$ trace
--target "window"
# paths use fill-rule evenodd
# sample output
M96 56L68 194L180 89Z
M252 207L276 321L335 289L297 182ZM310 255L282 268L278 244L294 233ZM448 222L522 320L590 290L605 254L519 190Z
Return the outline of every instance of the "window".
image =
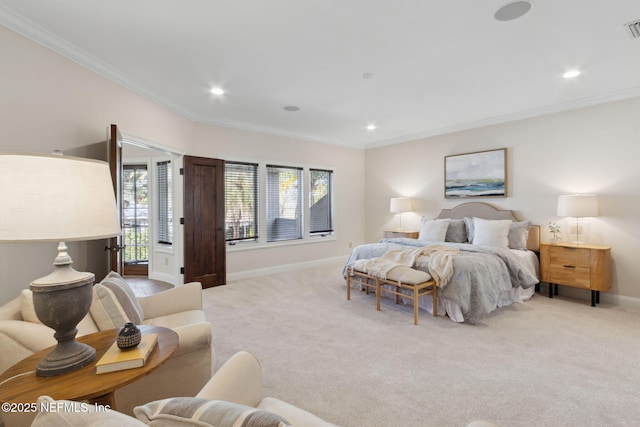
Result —
M310 209L310 234L329 234L333 232L333 226L332 221L333 217L332 210L332 178L333 172L329 170L310 169L309 189Z
M123 165L122 198L123 233L124 250L123 254L124 264L143 264L148 262L148 253L149 237L148 222L149 218L147 170L147 165Z
M267 165L266 194L267 224L267 242L285 240L302 239L302 168Z
M157 202L158 213L157 230L157 241L159 244L172 245L173 230L172 193L172 169L171 160L166 161L161 161L156 163L157 173Z
M255 163L227 160L225 164L225 234L228 245L235 245L239 242L253 242L262 245L279 242L308 241L334 235L334 197L333 188L334 174L332 170L316 168Z
M225 227L226 241L233 243L244 240L256 240L258 236L258 165L250 163L230 162L225 162Z

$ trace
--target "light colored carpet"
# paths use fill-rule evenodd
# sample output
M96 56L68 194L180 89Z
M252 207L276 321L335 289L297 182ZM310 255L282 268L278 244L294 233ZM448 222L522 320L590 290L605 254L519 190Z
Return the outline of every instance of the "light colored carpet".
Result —
M503 426L629 426L640 424L640 312L603 304L594 309L586 302L537 294L530 302L500 309L478 325L457 324L443 317L435 319L425 312L420 311L420 326L413 325L411 305L398 306L390 299L383 299L382 312L376 312L374 296L356 290L348 302L340 264L238 281L204 291L204 303L207 315L214 327L214 343L219 366L238 350L251 350L260 360L263 368L264 394L285 400L308 410L331 422L344 426L463 426L473 420L487 420Z

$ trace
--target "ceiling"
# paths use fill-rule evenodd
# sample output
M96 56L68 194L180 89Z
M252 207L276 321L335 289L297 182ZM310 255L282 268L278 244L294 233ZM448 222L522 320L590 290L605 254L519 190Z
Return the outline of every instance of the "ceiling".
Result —
M497 21L493 14L508 2L495 0L188 0L128 0L0 0L0 23L194 121L359 148L373 147L627 98L640 96L640 38L633 39L624 24L640 19L640 0L532 0L533 8L525 15L512 21ZM562 79L563 72L576 68L583 73L574 79ZM214 87L222 87L226 94L215 96L209 91ZM299 111L285 111L286 106L299 107ZM368 123L377 125L376 130L366 130Z

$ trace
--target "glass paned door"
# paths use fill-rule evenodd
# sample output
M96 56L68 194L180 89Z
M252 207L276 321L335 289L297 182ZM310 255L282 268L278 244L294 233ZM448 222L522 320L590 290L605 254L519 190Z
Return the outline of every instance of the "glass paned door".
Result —
M124 275L148 275L149 245L149 194L147 165L142 165L123 165L123 172L122 187L123 194L122 201L124 257Z

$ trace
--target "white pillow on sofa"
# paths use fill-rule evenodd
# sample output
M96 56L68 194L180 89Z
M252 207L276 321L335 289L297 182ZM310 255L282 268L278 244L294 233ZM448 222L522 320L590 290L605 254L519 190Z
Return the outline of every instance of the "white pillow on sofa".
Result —
M473 239L471 243L475 245L493 246L507 248L509 247L509 241L508 237L512 220L486 220L474 217L473 220Z
M427 219L423 217L421 221L418 240L440 242L444 242L449 224L449 219Z

